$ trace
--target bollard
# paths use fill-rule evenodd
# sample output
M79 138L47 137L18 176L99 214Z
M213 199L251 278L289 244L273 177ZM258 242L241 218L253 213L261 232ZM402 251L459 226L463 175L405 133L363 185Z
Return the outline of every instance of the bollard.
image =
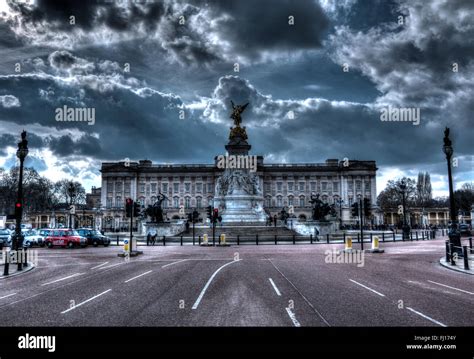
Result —
M468 253L468 251L467 246L463 246L463 254L464 264L464 268L465 270L469 270Z
M359 244L360 240L360 235L361 234L357 233L357 241Z
M418 241L418 231L414 232L416 233L416 241Z
M371 253L384 253L384 250L379 248L379 238L378 236L374 236L373 239L371 249L367 251Z
M392 232L393 236L393 242L397 241L396 240L396 237L395 232Z
M226 242L226 237L224 233L222 233L219 238L219 245L222 246L227 246L228 244Z
M343 242L345 243L346 238L346 234L344 231L343 236Z
M118 234L116 238L117 246L119 246L119 238Z
M313 244L313 237L311 233L310 236L310 243Z
M373 240L373 235L374 234L370 233L370 240L371 244Z
M426 232L422 231L422 240L425 240L425 233Z
M201 245L201 237L199 234L198 239L198 244Z
M353 237L349 236L345 239L345 251L350 252L352 251L352 238Z
M195 244L195 236L193 236L193 247Z
M166 244L166 240L164 235L162 239L163 246L167 245Z
M240 235L237 235L237 245L240 245Z
M472 237L470 237L469 240L469 246L471 250L472 248Z
M205 235L204 233L203 240L203 244L207 246L208 244L208 237L207 232Z
M274 244L277 245L277 235L275 235L274 238Z
M413 234L410 230L410 241L413 241Z
M183 243L183 236L180 236L180 244L182 247Z
M446 262L447 264L450 260L449 247L449 243L448 239L445 243L446 251Z
M454 250L454 245L451 243L449 244L450 248L450 253L451 265L456 265L454 258L455 257Z
M329 238L329 234L327 234L327 243L329 244L330 243Z
M260 244L259 243L258 233L257 235L256 233L256 245Z
M382 234L382 242L385 242L385 235L383 231Z
M295 235L293 235L293 244L295 244Z

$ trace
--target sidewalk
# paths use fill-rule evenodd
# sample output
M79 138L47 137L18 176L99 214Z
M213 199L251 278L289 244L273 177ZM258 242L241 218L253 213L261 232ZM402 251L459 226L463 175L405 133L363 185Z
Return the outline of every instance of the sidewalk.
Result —
M3 262L0 266L0 280L9 278L26 273L32 270L36 267L33 263L29 262L28 263L28 267L23 266L23 270L22 271L18 271L17 269L18 267L17 263L10 263L9 268L9 274L8 276L4 276L4 266Z
M474 275L474 262L471 258L469 261L469 270L464 269L464 259L462 258L458 258L456 262L455 260L455 265L453 265L449 262L446 262L446 257L442 257L439 262L444 267L449 269L467 274L469 274Z

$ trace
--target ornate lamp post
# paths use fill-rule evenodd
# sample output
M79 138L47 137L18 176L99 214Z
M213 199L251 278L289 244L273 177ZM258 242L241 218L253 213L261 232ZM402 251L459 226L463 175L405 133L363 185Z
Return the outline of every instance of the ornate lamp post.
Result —
M75 187L73 182L70 182L68 186L67 191L69 195L70 201L70 205L71 207L73 203L73 199L75 196ZM72 213L70 207L69 210L69 226L72 230Z
M23 240L24 238L21 231L21 224L23 212L23 175L24 161L28 153L28 142L26 139L26 131L21 132L21 140L18 144L18 149L16 154L20 161L20 169L18 187L18 191L17 200L15 205L16 223L14 241L14 249L18 252L23 246ZM23 265L22 261L17 254L18 262L18 271L22 270ZM27 264L25 262L25 267Z
M339 214L339 228L341 231L342 227L342 206L344 202L342 198L339 198L335 199L335 201L339 206L340 213Z
M459 247L461 246L461 238L457 223L455 205L452 176L451 169L451 160L453 152L452 142L449 137L449 129L450 128L446 127L444 133L444 139L443 151L446 155L448 170L449 190L450 212L450 216L451 224L450 229L448 234L450 243L454 246ZM457 247L456 250L460 250Z
M402 229L403 233L402 232L403 239L408 240L410 235L410 227L407 223L406 216L406 198L407 184L405 179L402 179L402 180L399 187L400 187L400 191L402 195L403 218L403 225Z

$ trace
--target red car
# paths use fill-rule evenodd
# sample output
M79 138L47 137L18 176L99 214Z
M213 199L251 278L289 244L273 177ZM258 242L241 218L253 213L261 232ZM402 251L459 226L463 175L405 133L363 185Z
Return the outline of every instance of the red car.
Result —
M50 248L57 246L72 248L77 247L83 247L83 248L87 246L87 239L79 235L76 230L68 229L55 229L50 231L49 235L44 240L47 247Z

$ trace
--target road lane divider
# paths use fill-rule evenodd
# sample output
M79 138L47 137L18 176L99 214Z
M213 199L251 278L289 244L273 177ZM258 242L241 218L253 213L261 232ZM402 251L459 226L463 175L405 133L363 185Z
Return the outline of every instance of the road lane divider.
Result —
M141 277L152 272L152 270L146 272L131 278L123 282L126 283L127 283L131 281Z
M296 317L291 308L287 307L286 310L292 322L295 327L301 327L301 325L296 318Z
M438 325L442 327L446 327L448 326L444 324L422 313L413 309L414 308L408 307L407 308L407 309L416 314Z
M93 267L92 266L91 270L96 269L105 265L109 263L110 262L105 262L101 264Z
M281 296L281 293L277 287L272 279L273 278L269 278L269 280L273 288L278 296Z
M215 277L222 269L231 264L236 263L240 261L240 259L236 260L234 260L223 265L216 270L210 278L202 290L199 296L195 302L192 307L193 310L197 309L200 303L208 288L212 281Z
M0 297L0 299L4 299L15 295L18 293L13 293L11 294L10 294Z
M183 262L183 261L187 261L190 259L184 259L180 260L170 263L167 264L162 266L161 268L165 268L172 265Z
M68 309L64 311L61 312L61 314L64 314L81 306L103 295L111 291L113 289L109 289L97 295L82 302L78 304L76 304L72 306Z
M354 280L350 279L348 279L352 282L372 292L382 297L385 297L385 295L375 290L360 283Z
M426 280L429 282L441 286L455 290L471 295L474 295L474 293L461 289L447 285L433 281L429 280Z
M43 286L44 286L59 282L65 280L76 277L82 275L86 274L84 273L76 273L72 275L66 277L60 278L56 280L42 284L40 285Z

